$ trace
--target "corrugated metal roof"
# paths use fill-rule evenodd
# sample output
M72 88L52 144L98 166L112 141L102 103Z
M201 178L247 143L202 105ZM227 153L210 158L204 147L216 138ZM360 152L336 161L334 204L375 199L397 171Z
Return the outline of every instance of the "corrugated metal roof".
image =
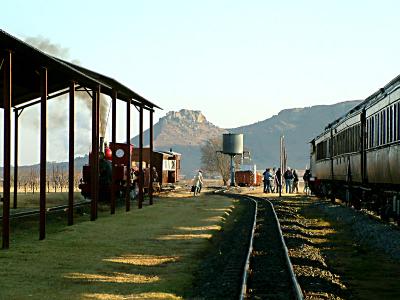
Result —
M111 87L119 92L119 99L127 101L129 99L134 99L140 102L146 106L150 108L157 108L161 109L161 108L143 97L138 94L119 82L112 78L96 72L74 64L69 62L67 62L57 58L54 58L59 61L65 63L71 67L78 70L83 73Z
M42 51L15 37L0 29L0 48L2 52L7 50L13 52L12 61L12 70L13 98L12 106L20 105L40 97L40 81L39 70L43 67L47 68L48 74L48 95L67 88L72 80L83 86L90 88L95 88L100 85L102 93L112 96L113 90L116 90L118 94L118 99L125 101L135 99L134 103L143 105L145 109L161 108L149 101L114 79L106 76L62 60L47 54ZM3 89L3 80L0 80L0 88ZM0 101L0 107L4 107L2 101ZM0 66L2 60L0 55Z

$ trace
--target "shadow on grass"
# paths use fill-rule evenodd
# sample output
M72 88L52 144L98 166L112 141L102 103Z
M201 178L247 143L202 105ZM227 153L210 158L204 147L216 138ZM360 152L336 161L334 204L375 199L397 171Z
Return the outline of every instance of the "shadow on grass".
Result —
M0 253L0 261L3 265L0 269L0 286L0 299L8 299L28 297L34 299L109 299L179 299L191 286L194 272L204 252L210 245L210 238L221 230L223 223L233 210L232 200L224 199L223 204L218 204L218 199L209 200L198 197L195 202L191 199L169 200L160 200L159 207L154 206L154 210L148 206L142 210L133 210L129 213L123 212L123 208L116 214L121 216L104 217L110 212L99 212L99 222L82 222L81 226L65 227L65 215L48 218L48 238L43 241L37 241L37 217L23 224L13 224L19 227L18 232L19 244L13 243L13 249ZM25 283L22 290L15 287L15 278ZM88 220L90 215L84 214L82 219Z
M75 284L90 285L93 291L83 294L83 298L92 299L144 299L179 299L183 289L176 287L177 281L185 281L186 289L191 286L191 274L198 262L200 250L206 248L212 236L221 230L222 223L235 208L231 206L226 208L202 209L203 215L190 224L181 224L171 221L171 228L167 228L165 234L154 236L147 241L148 246L147 251L113 256L101 259L98 272L73 272L65 274L65 279L70 280ZM170 252L170 255L159 255L160 251L164 253Z

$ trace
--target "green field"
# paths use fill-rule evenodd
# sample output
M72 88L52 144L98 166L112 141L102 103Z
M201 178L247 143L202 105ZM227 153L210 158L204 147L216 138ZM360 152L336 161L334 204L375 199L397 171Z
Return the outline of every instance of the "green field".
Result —
M193 274L210 245L210 238L219 232L225 220L238 203L234 200L220 196L210 195L203 195L199 197L169 198L157 198L154 206L145 206L142 210L134 209L130 212L117 211L117 215L111 216L106 212L100 213L98 221L93 222L85 221L69 227L64 226L63 218L49 222L47 238L43 241L37 241L37 228L26 228L22 225L13 230L9 250L0 250L0 299L159 299L174 299L182 297L192 286Z

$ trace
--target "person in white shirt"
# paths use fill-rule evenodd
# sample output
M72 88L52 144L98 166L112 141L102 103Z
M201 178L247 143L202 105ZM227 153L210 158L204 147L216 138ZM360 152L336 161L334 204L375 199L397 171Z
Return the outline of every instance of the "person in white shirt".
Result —
M195 195L200 193L202 188L203 182L203 177L202 172L200 169L197 174L195 176L193 182L194 188L195 186L194 195Z

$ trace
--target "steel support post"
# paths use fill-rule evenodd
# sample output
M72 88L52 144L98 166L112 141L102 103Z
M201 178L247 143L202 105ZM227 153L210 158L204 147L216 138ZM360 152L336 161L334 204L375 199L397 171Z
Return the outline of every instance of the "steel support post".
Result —
M91 215L90 220L95 222L97 215L97 209L98 191L97 187L98 177L98 147L99 143L98 136L98 125L99 127L98 120L98 92L94 88L92 98L92 149L90 165L91 165Z
M230 179L231 183L230 181L230 186L235 186L235 174L234 159L234 155L230 155Z
M153 128L153 109L149 110L150 114L149 135L149 159L150 171L149 190L149 204L152 205L153 203L153 180L154 182L153 173L153 148L153 133L154 135Z
M126 115L126 140L128 152L126 155L126 179L127 177L126 184L126 192L125 197L126 211L130 211L130 195L131 177L130 172L131 174L131 159L130 142L131 134L130 130L131 120L131 106L130 99L127 100Z
M3 67L3 87L4 109L4 149L3 190L3 207L2 230L2 249L8 249L9 247L10 219L9 221L10 213L10 187L11 179L10 175L11 163L11 116L12 94L12 54L9 50L4 53L5 57Z
M95 167L96 165L96 173L95 182L96 190L95 197L96 195L95 206L95 219L99 218L98 217L98 212L99 192L99 153L100 147L99 149L100 131L100 99L101 91L100 86L97 86L95 96L96 94L96 147L96 157L95 155L96 162Z
M115 179L116 176L115 171L115 152L113 149L112 154L112 173L111 194L111 198L110 209L111 214L115 214L116 200ZM117 92L113 90L112 99L112 142L114 146L116 142L116 106Z
M143 192L144 179L143 162L143 107L141 104L140 108L139 121L139 191L138 208L142 208L143 201L144 197Z
M40 214L39 239L42 240L45 238L46 216L46 168L47 146L47 83L47 69L43 67L40 72L40 80L41 100L40 107L41 111L40 142L41 142L40 149Z
M74 209L73 211L74 199L74 149L75 133L74 129L75 117L75 83L70 81L69 94L69 178L68 182L69 186L68 199L68 225L73 225L73 217Z
M15 110L14 113L14 192L13 197L14 199L13 204L13 208L16 209L17 207L17 201L18 195L17 197L18 187L18 150L19 152L18 145L18 139L19 135L18 120L19 117L18 110Z

